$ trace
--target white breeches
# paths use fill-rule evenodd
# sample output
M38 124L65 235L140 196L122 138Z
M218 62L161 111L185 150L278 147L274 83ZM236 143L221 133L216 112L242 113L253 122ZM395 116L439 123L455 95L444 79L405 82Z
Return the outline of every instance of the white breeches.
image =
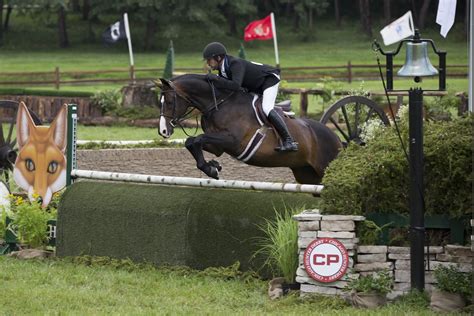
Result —
M269 113L274 107L277 95L278 94L279 82L274 85L264 90L263 93L262 107L264 112L267 117ZM275 74L274 74L277 78L281 77Z

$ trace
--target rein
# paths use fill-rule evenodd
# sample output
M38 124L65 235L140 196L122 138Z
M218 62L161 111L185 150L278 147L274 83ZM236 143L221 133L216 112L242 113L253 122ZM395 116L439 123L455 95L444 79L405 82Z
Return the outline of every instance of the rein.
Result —
M162 99L165 93L173 93L173 102L172 109L173 111L171 116L164 114L164 102L162 102L160 113L160 117L164 117L170 119L170 124L174 127L178 125L189 138L190 135L186 131L182 125L181 122L187 119L195 108L200 111L204 117L208 117L211 112L219 110L218 106L222 104L230 98L235 92L234 90L224 98L217 101L214 84L211 81L207 80L211 88L214 104L210 106L204 106L200 103L186 95L180 93L174 89L162 90L160 100ZM176 112L177 97L180 97L184 100L189 104L188 109L184 114L175 118ZM194 134L194 136L197 132L197 126ZM196 117L196 123L197 121L197 115ZM192 105L197 104L198 106Z

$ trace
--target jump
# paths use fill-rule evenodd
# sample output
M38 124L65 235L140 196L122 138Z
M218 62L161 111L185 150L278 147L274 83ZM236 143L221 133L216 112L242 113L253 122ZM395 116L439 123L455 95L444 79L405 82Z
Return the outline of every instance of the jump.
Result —
M252 104L257 104L262 101L256 96L242 91L217 90L213 87L212 82L208 80L206 75L186 74L169 80L161 79L155 83L161 88L160 103L161 101L159 134L166 138L173 134L173 128L191 112L195 109L201 113L201 124L204 134L187 138L185 145L196 160L197 167L210 177L217 179L222 168L216 160L205 161L203 150L211 153L218 157L226 153L250 165L265 167L290 167L297 183L312 184L320 184L326 167L337 155L342 146L341 142L335 133L321 123L310 119L284 117L288 129L299 147L297 151L284 152L274 150L279 144L279 138L268 123L261 125L256 115Z

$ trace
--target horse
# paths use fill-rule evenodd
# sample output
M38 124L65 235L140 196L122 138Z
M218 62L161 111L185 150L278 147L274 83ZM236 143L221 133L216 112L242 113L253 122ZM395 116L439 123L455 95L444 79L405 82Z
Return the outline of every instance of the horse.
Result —
M265 167L288 167L292 170L295 180L302 184L320 184L326 167L338 154L342 146L340 139L334 132L320 122L306 118L295 118L283 117L292 136L299 145L299 150L294 152L280 152L275 150L279 142L279 138L267 123L262 126L252 105L258 97L244 91L216 90L211 81L208 81L206 75L192 74L184 74L168 80L162 78L154 83L161 89L160 100L160 113L159 134L166 139L172 135L174 127L178 125L194 111L199 111L201 115L201 126L204 133L197 136L190 136L185 140L185 145L196 161L197 168L204 172L208 176L215 179L219 179L219 173L222 169L221 165L215 160L206 161L203 154L203 150L211 153L218 157L225 153L250 165Z

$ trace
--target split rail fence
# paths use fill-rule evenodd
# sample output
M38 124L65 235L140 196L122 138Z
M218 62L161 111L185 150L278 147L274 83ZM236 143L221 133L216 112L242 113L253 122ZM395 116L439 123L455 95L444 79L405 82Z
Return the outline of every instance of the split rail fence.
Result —
M164 70L163 68L127 68L100 70L68 71L62 71L59 67L55 67L52 71L34 72L0 72L0 86L40 86L49 85L57 89L64 85L79 85L102 84L126 83L134 80L138 82L145 82L150 80L154 80L162 75ZM346 65L300 67L284 67L281 69L282 79L291 82L317 81L329 77L334 80L351 82L354 80L379 80L378 70L378 66L373 64L354 64L349 60ZM468 74L468 65L448 65L447 76L451 78L467 78ZM197 68L188 67L190 68L174 68L176 74L187 73L206 73L205 67ZM401 65L394 65L394 67L401 67Z

